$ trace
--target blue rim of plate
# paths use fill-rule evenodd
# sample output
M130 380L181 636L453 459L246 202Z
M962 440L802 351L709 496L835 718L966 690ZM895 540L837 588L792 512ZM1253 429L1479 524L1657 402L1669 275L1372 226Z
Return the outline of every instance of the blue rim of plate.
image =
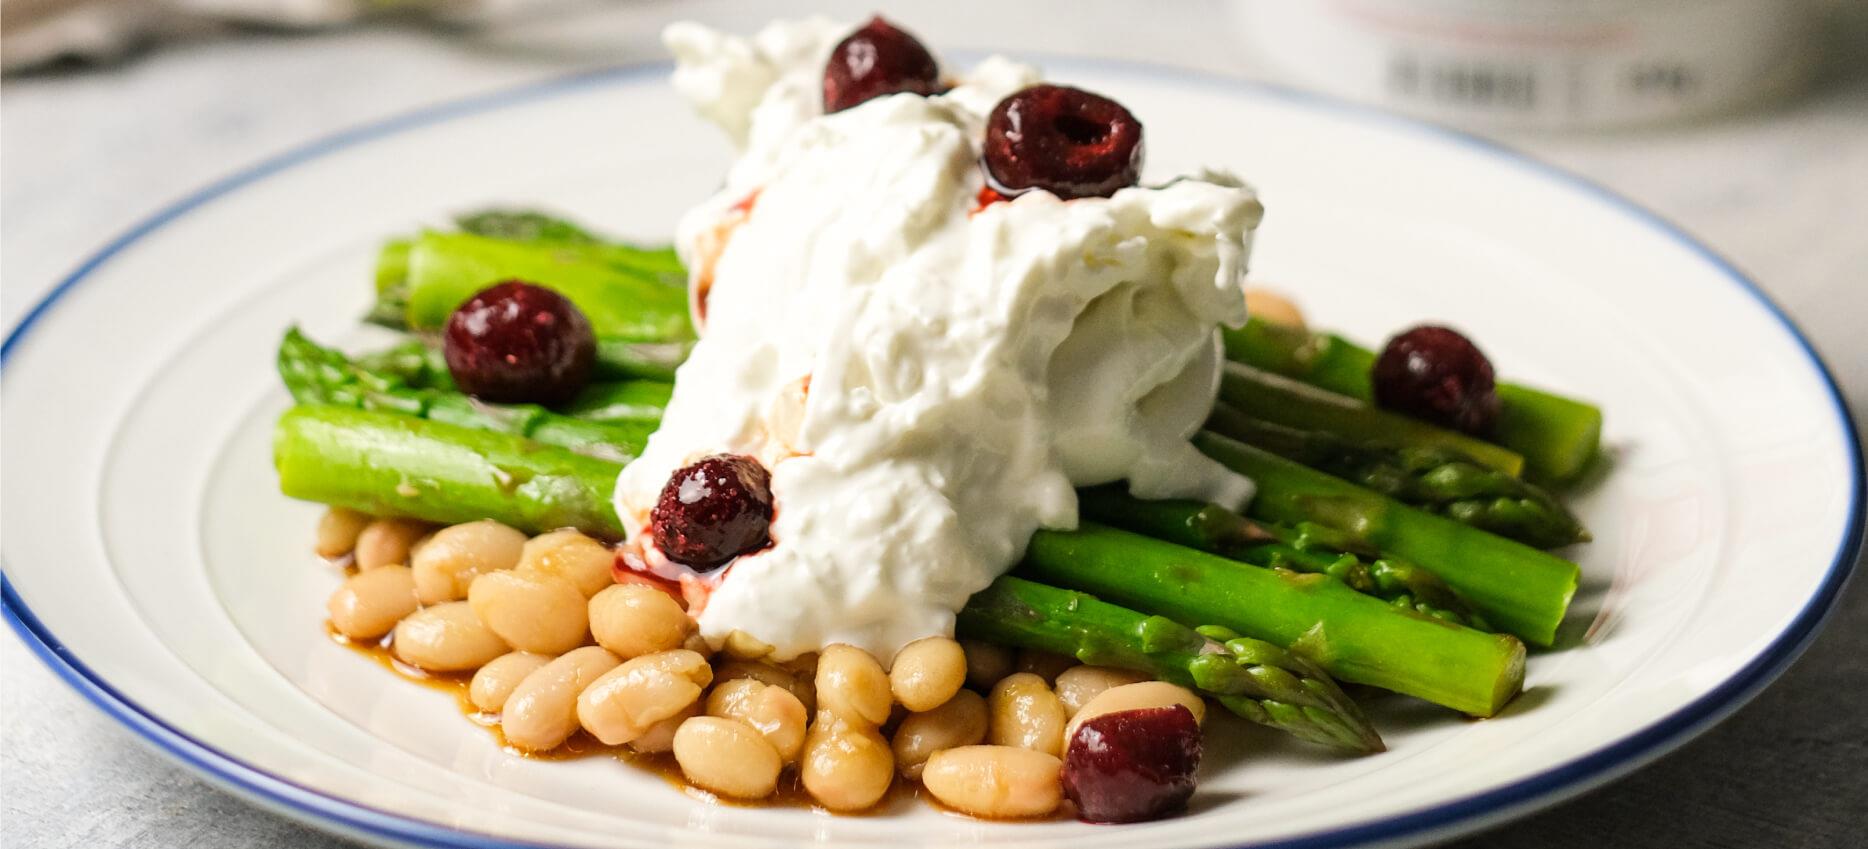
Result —
M1730 714L1776 678L1805 649L1833 607L1863 551L1867 484L1859 432L1832 374L1806 337L1761 288L1719 255L1659 215L1593 181L1475 135L1365 106L1271 84L1236 80L1163 65L1038 54L1035 58L1063 64L1100 66L1228 91L1276 98L1314 109L1381 123L1455 144L1582 192L1659 235L1691 250L1751 297L1795 340L1827 391L1853 473L1848 525L1821 584L1790 623L1760 654L1710 692L1619 741L1535 775L1481 793L1386 819L1271 841L1237 844L1237 849L1320 849L1448 836L1503 821L1542 801L1566 798L1636 768ZM130 701L71 653L28 608L0 568L0 603L7 621L31 650L70 686L154 747L219 785L296 819L347 834L440 849L490 849L547 846L464 831L344 800L266 772L182 732ZM448 102L343 130L297 147L222 178L147 217L94 253L33 306L0 344L0 366L54 304L115 255L173 221L226 194L310 160L397 133L510 106L668 72L666 64L601 69Z

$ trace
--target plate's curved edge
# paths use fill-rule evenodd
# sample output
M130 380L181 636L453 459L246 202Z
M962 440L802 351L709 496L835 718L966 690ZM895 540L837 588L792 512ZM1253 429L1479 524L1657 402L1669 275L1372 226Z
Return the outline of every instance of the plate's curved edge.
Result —
M402 845L458 849L553 849L547 844L519 842L468 833L333 797L254 767L175 728L131 702L78 659L69 653L20 599L10 580L0 571L0 601L7 623L37 657L79 694L139 736L145 742L220 787L295 819L347 834L393 839Z
M1848 524L1823 581L1791 622L1760 654L1712 691L1618 742L1508 785L1408 814L1287 839L1239 845L1239 849L1324 849L1379 841L1410 842L1475 829L1504 820L1536 804L1572 796L1621 775L1662 754L1742 706L1800 655L1828 616L1863 552L1868 490L1860 434L1830 370L1804 334L1774 301L1731 263L1659 215L1593 181L1490 140L1442 126L1277 85L1224 78L1159 64L1039 55L1066 64L1095 64L1230 92L1246 91L1436 136L1586 192L1633 221L1694 252L1759 303L1800 348L1828 394L1853 473ZM0 562L0 607L9 625L44 663L89 701L166 754L222 787L301 821L350 835L443 849L544 846L471 833L337 798L266 772L179 731L124 697L62 645L19 597ZM451 101L343 130L294 148L225 177L155 212L86 259L25 314L0 344L0 367L57 300L116 254L170 222L230 192L301 163L387 135L511 105L666 70L667 65L638 65L597 70Z

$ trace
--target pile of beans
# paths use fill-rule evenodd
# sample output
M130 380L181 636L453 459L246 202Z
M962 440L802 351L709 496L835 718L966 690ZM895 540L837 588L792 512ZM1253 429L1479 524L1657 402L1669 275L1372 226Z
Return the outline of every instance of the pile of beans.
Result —
M692 785L723 797L752 801L770 797L789 770L817 804L834 811L866 810L884 798L897 776L920 781L936 800L963 813L986 818L1038 818L1053 813L1065 798L1060 778L1066 742L1085 719L1110 712L1182 704L1202 719L1205 705L1191 691L1127 671L1079 664L1070 658L934 636L904 646L886 665L862 649L840 644L789 661L772 659L768 647L737 633L716 653L697 634L680 600L649 585L612 582L610 548L572 529L532 537L492 520L442 527L331 508L317 527L317 553L329 558L349 557L355 568L327 603L331 627L354 642L387 640L396 659L430 673L472 673L468 695L476 709L497 717L506 742L526 752L548 752L582 730L603 743L643 753L670 753Z

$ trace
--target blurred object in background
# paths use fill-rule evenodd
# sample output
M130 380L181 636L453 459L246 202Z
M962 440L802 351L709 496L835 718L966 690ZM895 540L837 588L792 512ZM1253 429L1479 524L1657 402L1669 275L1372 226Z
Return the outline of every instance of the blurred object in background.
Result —
M326 28L374 17L397 15L421 15L452 23L467 24L496 20L524 11L572 3L578 0L0 0L0 67L9 72L67 60L98 62L115 59L146 42L215 32L230 27L259 27L286 30Z
M1248 40L1279 73L1304 86L1430 118L1472 126L1554 129L1624 127L1686 120L1726 112L1791 92L1807 81L1819 51L1812 46L1814 14L1805 0L1303 0L1240 4L1237 15Z

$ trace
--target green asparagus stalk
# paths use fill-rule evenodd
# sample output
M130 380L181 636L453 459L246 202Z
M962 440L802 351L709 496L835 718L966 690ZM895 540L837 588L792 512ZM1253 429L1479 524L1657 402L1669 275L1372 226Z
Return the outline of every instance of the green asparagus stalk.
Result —
M693 339L685 290L659 282L652 274L616 265L603 251L578 245L518 242L462 233L427 233L416 238L410 247L407 259L407 325L413 330L438 330L461 303L483 288L506 279L521 279L556 289L579 307L600 339L630 342L678 342Z
M643 247L605 239L571 221L537 211L505 209L489 209L459 216L454 220L461 233L547 250L551 255L605 265L628 276L641 277L670 286L685 286L687 273L671 247ZM408 272L415 239L396 239L385 243L379 255L376 273L377 300L365 319L394 329L409 329L408 312L411 286ZM497 275L486 283L521 276L516 272Z
M278 354L278 370L285 385L299 403L333 405L392 412L460 427L506 433L624 463L640 451L659 420L659 409L647 417L627 418L621 403L639 392L652 399L660 389L635 390L608 388L585 394L572 407L606 412L613 417L605 421L562 414L531 404L489 404L451 390L411 388L399 375L362 368L340 352L315 344L294 326L283 336Z
M605 382L626 381L672 383L676 369L685 358L691 346L690 342L652 343L599 340L597 364L592 378ZM434 334L426 334L427 339L415 339L359 359L359 364L374 370L386 370L401 374L407 383L418 388L453 389L453 383ZM398 311L394 328L403 329Z
M603 538L618 539L624 534L609 500L621 464L501 432L472 429L397 413L334 406L300 405L285 412L275 427L274 460L283 493L291 497L346 507L374 515L403 516L441 523L457 523L492 518L531 534L570 526Z
M1584 472L1599 453L1602 412L1592 404L1516 384L1499 383L1500 414L1489 439L1523 456L1530 477L1559 484L1572 482ZM1368 403L1373 401L1371 375L1377 354L1334 334L1314 332L1251 318L1243 328L1223 331L1228 358Z
M692 346L692 341L646 342L599 338L595 378L606 381L627 380L646 380L673 382L677 368L686 358Z
M1302 653L1339 680L1392 689L1477 716L1492 716L1521 689L1525 646L1511 635L1485 633L1395 608L1325 576L1264 569L1136 534L1087 523L1077 532L1040 531L1032 538L1018 576L1075 588L1113 602L1185 623L1210 623Z
M1333 528L1372 548L1409 560L1433 572L1496 626L1537 646L1550 646L1578 583L1579 567L1556 556L1448 519L1405 506L1377 493L1250 446L1205 431L1196 438L1196 445L1211 457L1253 479L1259 489L1247 512L1262 521L1288 523L1311 522Z
M1490 435L1490 440L1523 453L1532 478L1560 486L1573 483L1587 472L1600 453L1602 411L1596 406L1523 385L1502 382L1496 389L1500 404L1499 415Z
M659 426L662 414L670 401L673 385L665 382L641 380L591 384L559 412L565 415L596 422L644 424L651 429Z
M392 239L380 248L374 276L375 280L376 299L364 317L367 322L394 329L407 329L406 317L408 302L408 267L412 241L405 239Z
M1515 477L1523 469L1523 457L1477 438L1371 406L1367 404L1239 363L1227 363L1219 395L1223 401L1258 418L1291 428L1329 433L1356 442L1414 448L1430 448L1455 451L1481 464Z
M575 246L575 250L624 270L642 272L667 285L686 286L687 272L672 247L644 247L606 239L567 219L534 210L488 209L455 217L455 224L464 233L512 241L544 243L566 247Z
M671 381L679 364L686 358L692 339L685 312L685 297L666 284L685 273L670 251L615 244L504 240L468 233L423 240L396 240L386 243L378 256L377 297L365 320L394 329L437 331L456 306L481 288L506 279L523 279L561 290L584 310L599 338L596 376L602 380L645 379ZM525 232L521 224L490 225L484 217L522 215L517 213L488 213L462 221L488 232ZM425 285L420 315L412 307L418 281ZM640 306L630 300L645 291L650 294ZM423 261L417 274L411 275L412 262ZM629 321L598 323L621 315Z
M577 398L559 411L565 415L596 421L632 421L652 427L657 425L672 393L672 384L666 380L644 379L623 379L591 383ZM440 349L417 340L410 340L380 351L359 355L352 360L358 368L400 381L411 388L424 389L455 390L455 385Z
M1211 638L1164 617L1151 616L1101 601L1090 595L1005 575L971 598L957 616L956 635L1072 656L1085 663L1130 669L1210 695L1239 716L1313 742L1355 753L1382 752L1383 744L1360 710L1322 670L1305 658L1267 642L1218 629Z
M1474 462L1455 451L1429 446L1386 447L1349 440L1330 433L1305 431L1258 419L1222 403L1217 405L1207 423L1208 429L1374 490L1404 503L1540 548L1552 548L1589 540L1587 529L1556 499L1535 485Z
M1334 334L1276 323L1253 317L1239 329L1223 329L1222 334L1228 359L1301 381L1320 388L1366 402L1373 402L1371 376L1377 354Z
M535 210L507 208L489 208L454 216L454 222L459 231L488 237L520 241L574 244L593 244L602 241L600 237L577 223L561 217Z
M356 367L376 374L386 379L394 379L411 388L449 390L456 388L442 352L437 348L416 339L410 339L385 349L356 356L354 362ZM296 332L295 327L287 333Z
M1383 599L1393 606L1484 631L1493 630L1488 623L1436 575L1402 559L1382 556L1343 533L1309 522L1288 526L1255 522L1220 506L1193 501L1136 499L1113 485L1079 491L1080 513L1085 519L1262 567L1327 575L1357 591Z

